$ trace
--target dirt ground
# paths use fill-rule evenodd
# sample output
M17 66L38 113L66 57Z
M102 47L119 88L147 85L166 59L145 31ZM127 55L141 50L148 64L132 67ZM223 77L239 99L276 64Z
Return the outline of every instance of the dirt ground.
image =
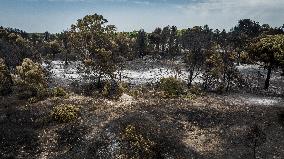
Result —
M239 102L232 102L224 96L212 95L207 95L194 100L182 99L160 99L156 98L146 99L135 99L128 95L124 95L118 100L97 99L73 94L67 98L52 98L32 104L23 104L23 101L17 101L9 97L2 98L0 112L0 158L28 158L50 159L107 158L127 158L122 152L131 152L129 146L121 140L121 135L124 129L129 125L134 126L142 139L146 139L155 143L151 152L156 153L151 158L222 158L226 159L245 158L254 158L254 140L257 144L256 151L256 157L266 159L280 159L284 158L284 127L279 120L278 114L284 108L280 105L269 106L250 104ZM50 114L53 107L61 103L77 105L80 109L80 117L75 121L68 123L59 123L52 120ZM255 141L250 135L254 127L257 127L261 133ZM150 158L143 156L139 158Z

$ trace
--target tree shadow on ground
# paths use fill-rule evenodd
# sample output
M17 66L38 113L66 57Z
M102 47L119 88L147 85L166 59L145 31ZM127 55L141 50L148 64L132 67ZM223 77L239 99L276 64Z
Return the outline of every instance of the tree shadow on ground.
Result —
M102 132L100 138L96 139L89 147L89 151L88 158L117 158L118 156L122 156L125 158L154 158L152 159L161 158L204 158L193 150L185 146L182 140L184 136L183 132L177 129L175 122L168 120L162 120L164 113L162 112L157 113L149 112L145 110L141 107L142 109L131 112L126 113L120 117L116 119L111 121L104 127Z
M36 155L40 152L39 147L40 145L38 135L36 128L37 126L30 120L33 120L31 114L27 111L13 110L15 111L9 110L10 111L5 113L1 111L0 115L2 116L2 120L0 122L0 158L24 158Z

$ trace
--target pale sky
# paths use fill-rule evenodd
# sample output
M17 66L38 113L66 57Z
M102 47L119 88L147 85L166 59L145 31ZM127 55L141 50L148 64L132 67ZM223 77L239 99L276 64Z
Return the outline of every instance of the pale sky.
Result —
M118 31L129 31L143 29L147 31L152 31L157 27L162 27L168 25L176 25L179 29L186 28L198 25L203 25L208 24L210 28L219 29L229 29L236 25L239 19L249 18L253 20L258 21L262 24L267 23L274 27L278 27L284 25L284 0L0 0L0 26L18 28L30 32L43 32L48 31L53 33L60 32L69 28L71 24L75 24L77 19L82 18L86 15L96 13L101 14L112 24L116 25Z

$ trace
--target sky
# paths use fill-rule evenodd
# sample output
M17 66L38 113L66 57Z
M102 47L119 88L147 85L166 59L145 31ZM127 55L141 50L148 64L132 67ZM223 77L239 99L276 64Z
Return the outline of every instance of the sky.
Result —
M247 18L276 27L284 25L284 0L0 0L0 26L16 28L30 32L43 32L48 31L52 33L57 33L68 29L73 24L75 24L77 19L83 18L85 15L97 13L102 15L112 24L116 26L118 31L130 31L144 29L149 32L153 31L157 27L163 27L167 25L175 25L180 29L195 26L201 26L208 24L210 28L217 29L224 29L228 30L237 24L238 20Z

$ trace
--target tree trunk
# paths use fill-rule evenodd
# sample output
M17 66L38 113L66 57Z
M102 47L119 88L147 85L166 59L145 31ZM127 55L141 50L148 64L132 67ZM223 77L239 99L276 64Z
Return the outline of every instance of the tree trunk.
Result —
M189 77L187 86L189 87L187 88L190 88L192 84L194 71L192 70L190 70L189 73Z
M257 146L256 141L255 139L253 147L253 151L254 159L256 159L256 148Z
M241 58L240 54L241 54L239 50L237 54L238 54L237 66L241 65L240 64Z
M65 65L68 65L68 55L69 51L66 51L65 56Z
M284 76L284 68L283 66L281 76Z
M270 79L272 71L272 65L270 64L268 68L267 76L265 81L265 85L264 89L268 89L270 84Z

